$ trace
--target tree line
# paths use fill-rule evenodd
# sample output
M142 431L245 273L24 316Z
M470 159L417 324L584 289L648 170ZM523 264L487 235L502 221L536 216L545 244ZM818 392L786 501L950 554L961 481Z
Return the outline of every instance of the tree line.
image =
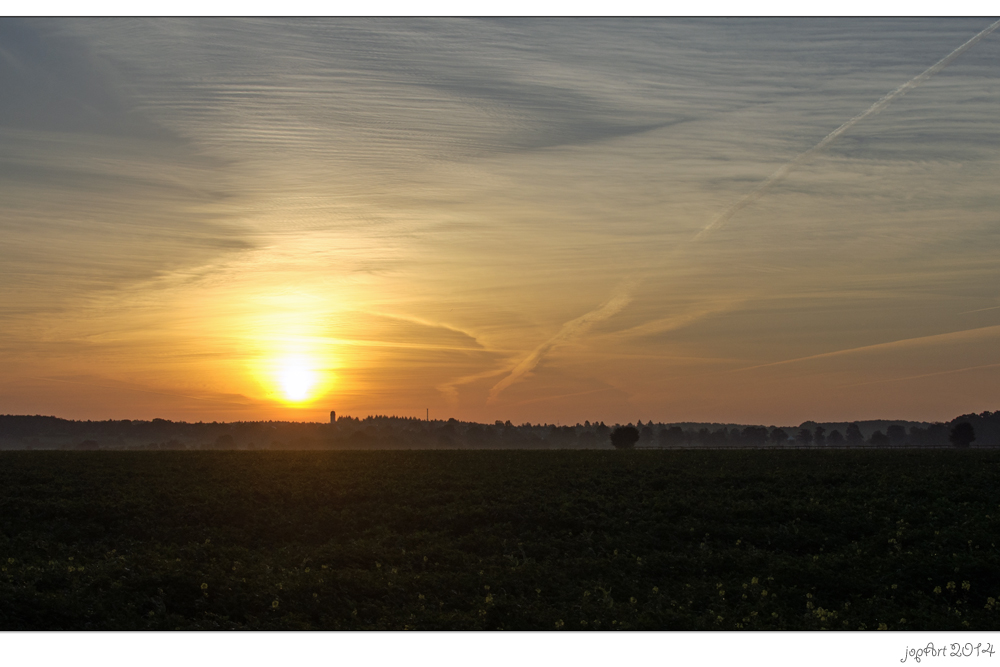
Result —
M807 421L798 427L747 425L636 423L608 425L589 421L572 425L521 423L498 420L491 424L382 415L364 417L338 416L334 422L177 422L161 419L139 420L75 421L43 416L0 415L0 449L383 449L406 448L439 449L513 448L517 449L610 448L758 447L925 446L1000 446L1000 411L961 416L948 423L921 423L861 422L825 425ZM960 422L968 425L955 431Z
M874 447L902 446L923 447L937 447L944 446L969 447L976 439L975 429L968 421L957 421L951 425L934 423L925 427L911 426L909 430L898 424L889 425L885 433L877 429L866 439L857 423L848 424L843 433L836 429L830 430L820 425L810 428L789 429L778 427L750 426L730 429L723 427L713 431L707 428L685 430L675 425L654 430L653 424L637 427L631 425L615 427L610 436L613 447L625 449L644 444L668 448L692 446L715 447L734 446L738 447L803 446L857 447L866 445Z

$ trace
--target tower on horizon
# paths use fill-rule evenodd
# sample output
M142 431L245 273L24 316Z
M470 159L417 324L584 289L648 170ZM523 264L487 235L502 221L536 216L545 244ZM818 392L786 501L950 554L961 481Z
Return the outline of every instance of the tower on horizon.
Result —
M336 420L336 415L335 411L331 410L330 413L330 424L334 424Z

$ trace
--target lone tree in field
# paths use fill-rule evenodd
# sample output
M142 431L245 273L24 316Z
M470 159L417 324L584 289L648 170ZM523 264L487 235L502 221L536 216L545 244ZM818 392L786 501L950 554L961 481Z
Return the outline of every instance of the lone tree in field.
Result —
M961 422L952 428L949 435L949 442L956 447L968 447L976 438L975 432L973 426L967 422Z
M640 435L639 431L635 427L629 426L615 428L610 435L611 442L616 449L631 449L639 439Z
M881 430L876 430L872 435L870 439L870 443L874 446L882 447L886 446L890 444L890 440L888 436L882 433Z

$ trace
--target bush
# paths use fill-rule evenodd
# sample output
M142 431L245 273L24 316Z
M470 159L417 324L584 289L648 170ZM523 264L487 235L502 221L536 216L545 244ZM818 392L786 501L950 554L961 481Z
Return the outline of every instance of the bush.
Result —
M949 441L956 447L968 447L976 438L975 432L973 426L967 422L961 422L952 428L949 435Z
M639 439L640 435L638 430L635 427L629 426L618 427L613 430L610 435L611 442L616 449L627 449L632 448Z

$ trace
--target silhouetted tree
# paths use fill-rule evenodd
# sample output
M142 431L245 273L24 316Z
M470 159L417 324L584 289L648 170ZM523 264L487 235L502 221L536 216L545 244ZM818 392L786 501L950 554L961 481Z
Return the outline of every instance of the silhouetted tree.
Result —
M481 444L487 436L487 430L479 424L473 424L468 427L465 433L465 440L467 444L475 446Z
M822 445L825 443L826 439L825 433L826 429L821 426L816 426L813 433L813 439L816 445Z
M644 442L652 441L654 437L653 431L651 427L648 425L642 428L640 432L640 439Z
M776 444L786 444L789 439L788 435L786 431L780 428L774 428L770 433L769 437L770 441Z
M724 427L717 430L711 434L710 441L713 444L719 446L725 446L729 441L729 432L727 428Z
M827 442L829 445L836 446L843 444L844 438L841 433L837 430L833 430L827 437Z
M663 430L659 434L659 440L663 446L676 446L682 444L684 441L684 431L678 426L673 426Z
M976 438L975 432L973 426L967 422L962 422L953 426L949 434L949 442L956 447L968 447Z
M896 424L891 424L887 429L886 435L893 444L901 444L905 442L906 438L906 432L904 427Z
M857 445L864 442L864 438L859 427L855 422L847 426L845 436L846 442L851 445Z
M639 439L639 430L632 426L616 427L610 434L611 442L616 449L627 449L632 448Z
M871 436L870 443L874 446L887 446L890 442L889 437L881 432L880 430L876 430Z
M742 432L742 438L745 444L753 446L759 446L766 443L768 435L768 431L767 427L761 426L746 426Z
M800 429L796 437L796 442L802 445L808 445L812 442L813 438L812 432L808 429Z

